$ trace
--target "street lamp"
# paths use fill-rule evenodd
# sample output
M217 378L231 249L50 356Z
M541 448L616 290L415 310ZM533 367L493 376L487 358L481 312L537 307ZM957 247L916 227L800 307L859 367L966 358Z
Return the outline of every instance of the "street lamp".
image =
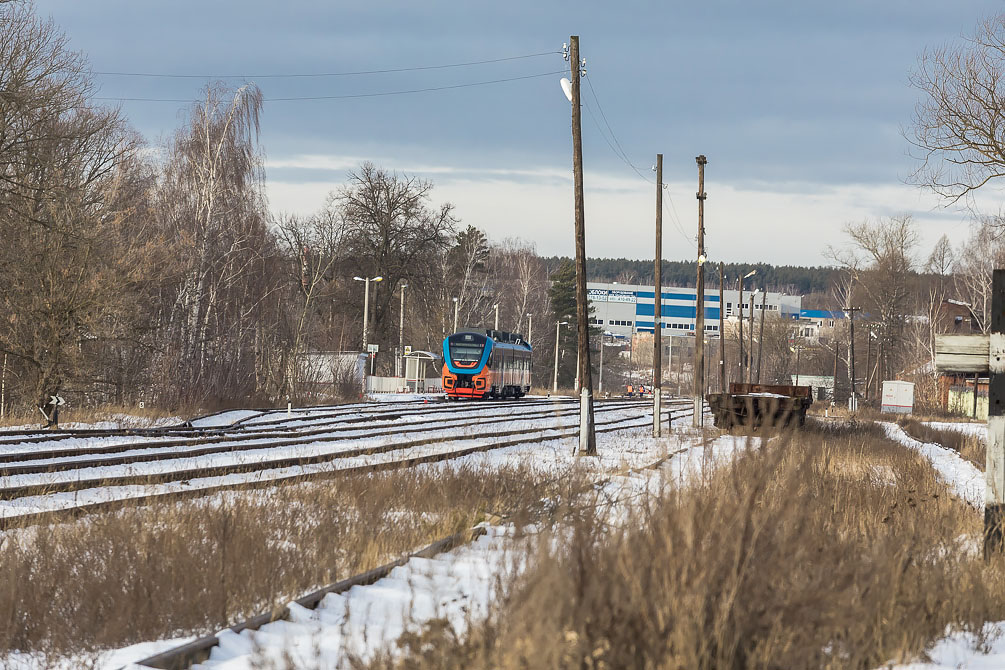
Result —
M405 297L405 291L409 284L402 282L401 287L399 317L399 336L398 359L398 377L404 377L404 370L403 359L404 353L403 336Z
M453 298L454 308L454 312L453 331L455 334L458 330L459 299L456 297Z
M798 344L794 347L789 347L790 351L796 352L796 366L795 381L794 386L799 386L800 360L800 354L804 347ZM812 397L812 390L811 395Z
M600 339L600 361L599 370L598 393L603 394L603 369L604 357L605 337L612 334L608 331L602 331Z
M553 388L553 392L557 394L558 367L559 347L560 326L569 324L567 321L557 321L556 324L555 360L554 367Z
M499 329L499 305L497 302L494 306L495 314L494 327L495 331Z
M379 282L383 280L383 276L378 276L371 278L365 278L354 275L353 280L365 282L365 295L363 327L363 347L364 353L367 349L368 341L368 336L369 288L370 281Z

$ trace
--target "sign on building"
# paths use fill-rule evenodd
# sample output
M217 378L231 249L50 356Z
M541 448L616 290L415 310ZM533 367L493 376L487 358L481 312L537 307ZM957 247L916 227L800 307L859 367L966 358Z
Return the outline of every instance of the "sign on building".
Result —
M636 296L633 291L613 290L608 291L608 302L632 303L636 303Z
M608 302L608 290L602 289L588 289L588 300L592 302Z

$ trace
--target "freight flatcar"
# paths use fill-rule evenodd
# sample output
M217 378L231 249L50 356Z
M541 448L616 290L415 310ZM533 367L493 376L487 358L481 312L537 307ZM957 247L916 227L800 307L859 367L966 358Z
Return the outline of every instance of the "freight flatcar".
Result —
M447 399L472 398L520 398L530 391L531 383L531 347L520 335L493 330L487 330L482 332L468 331L451 334L443 341L443 352L442 387Z

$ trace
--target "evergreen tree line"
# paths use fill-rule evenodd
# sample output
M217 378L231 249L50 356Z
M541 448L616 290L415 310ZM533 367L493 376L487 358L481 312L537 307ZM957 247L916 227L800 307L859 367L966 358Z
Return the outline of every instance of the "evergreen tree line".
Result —
M838 270L832 267L777 266L765 263L724 263L724 270L726 287L735 288L737 278L753 270L757 271L756 275L743 285L795 295L806 295L829 291ZM587 264L589 281L649 285L654 282L653 261L621 258L589 258ZM696 270L695 261L674 261L664 260L662 268L662 282L667 286L694 288L696 284ZM706 265L706 287L717 287L719 268L717 263ZM567 257L553 256L544 259L550 268L557 268Z

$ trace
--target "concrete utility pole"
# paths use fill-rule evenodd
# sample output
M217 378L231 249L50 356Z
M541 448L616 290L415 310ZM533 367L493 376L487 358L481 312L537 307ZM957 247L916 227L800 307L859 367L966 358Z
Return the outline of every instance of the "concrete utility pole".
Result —
M837 377L838 371L839 354L840 344L839 340L835 340L834 345L833 379L833 388L832 401L836 404L837 397L838 381Z
M870 398L870 390L872 378L872 364L871 360L872 348L872 339L874 338L874 334L870 326L868 331L867 344L867 350L866 373L864 388L864 399L868 402Z
M458 332L458 327L459 305L459 300L456 296L453 299L454 307L453 333Z
M855 312L861 311L861 308L855 307L845 307L844 311L848 313L850 326L850 349L849 354L850 358L851 398L857 398L856 388L855 355L855 349L854 320Z
M720 262L719 285L719 351L720 393L727 393L726 382L724 323L724 263Z
M594 427L593 390L589 343L589 305L586 286L585 217L581 122L580 79L584 64L580 58L578 36L571 36L569 53L571 81L575 222L576 272L577 328L579 357L578 376L581 386L580 401L581 405L579 454L596 455L597 451Z
M751 293L750 302L749 327L750 331L748 337L748 358L746 383L750 384L752 380L753 358L753 350L754 311L755 301L757 291L756 289Z
M397 372L398 377L404 377L404 354L403 335L404 321L405 299L405 291L407 287L407 283L402 283L400 289L399 332L398 364L399 368Z
M497 302L494 306L495 315L494 322L494 329L497 330L499 329L499 305Z
M766 291L764 291L762 295L761 311L759 327L759 335L757 359L756 383L760 385L761 371L761 361L764 338L763 340L764 325L766 306Z
M739 328L738 332L739 348L739 383L744 383L747 381L745 372L746 366L747 352L744 351L743 328L743 310L744 306L743 295L743 281L748 278L756 275L756 269L738 278L739 295L738 300L738 324Z
M565 325L569 322L563 321L556 321L555 359L554 366L553 392L557 394L558 386L557 388L558 374L559 349L560 337L560 325Z
M532 341L532 314L528 313L527 316L527 320L528 330L527 335L526 342L532 346L533 346Z
M704 166L708 163L705 155L700 155L695 158L698 166L698 191L696 196L698 200L698 246L696 294L695 337L694 384L694 403L693 426L698 427L703 425L704 354L704 272L703 265L705 261L704 238L704 203L706 196L704 189Z
M368 330L369 308L369 284L371 281L375 282L379 282L383 280L383 276L369 277L360 277L356 276L352 278L357 281L361 281L365 283L365 296L363 320L363 351L366 352L368 344Z
M654 347L653 370L653 438L661 437L662 331L661 308L662 299L661 292L662 236L662 168L663 154L657 154L656 171L656 220L654 270Z
M984 527L984 555L986 560L993 554L1001 554L1005 549L1005 536L1002 523L1005 518L1005 269L994 269L992 283L992 306L990 322L988 409L988 440L986 450L986 478L987 482Z

